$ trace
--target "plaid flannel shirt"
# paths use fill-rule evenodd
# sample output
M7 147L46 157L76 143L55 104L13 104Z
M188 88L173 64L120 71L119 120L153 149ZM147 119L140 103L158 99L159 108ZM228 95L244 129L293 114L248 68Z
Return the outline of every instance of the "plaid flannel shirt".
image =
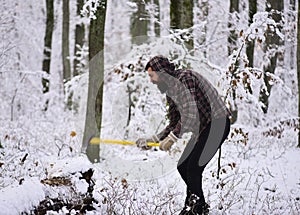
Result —
M157 72L161 81L167 85L167 101L169 105L168 112L169 124L158 136L160 140L164 139L171 131L179 138L183 133L188 132L196 133L200 134L213 119L225 118L231 116L230 112L227 108L216 90L209 81L200 74L190 70L176 70L173 64L169 62L167 58L160 56L158 56L151 59L149 63L152 69Z

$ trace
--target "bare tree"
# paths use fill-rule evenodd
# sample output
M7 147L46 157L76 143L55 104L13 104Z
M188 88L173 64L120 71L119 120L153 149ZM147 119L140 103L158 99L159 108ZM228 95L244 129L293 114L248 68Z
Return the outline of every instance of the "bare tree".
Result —
M296 31L296 27L297 23L296 20L297 16L296 1L294 0L290 0L289 3L288 7L285 14L286 18L285 16L286 23L288 23L289 24L285 26L285 65L292 70L295 68L296 64L295 59L296 51L295 47Z
M81 10L83 6L84 2L84 0L77 0L77 13L78 21L75 28L75 39L74 56L78 56L77 55L77 53L84 44L85 40L84 41L85 31L85 27L83 22L81 22L82 15L81 14ZM78 59L76 57L74 58L73 67L73 76L77 76L79 73L79 72L78 68L80 63Z
M184 0L180 1L176 0L171 0L170 9L170 25L172 29L190 29L189 33L191 36L192 32L191 26L192 27L193 25L193 0ZM192 37L186 42L188 49L193 49L194 45L193 39Z
M237 43L238 34L236 30L234 21L232 20L236 20L234 18L235 15L236 17L239 12L239 0L230 0L229 15L229 19L228 26L229 30L228 43L228 55L231 55L234 49L236 49L237 46L236 41Z
M247 43L246 52L249 63L248 64L249 67L253 67L254 55L254 49L255 41L253 40L254 41L250 41ZM256 15L257 9L257 0L249 0L249 22L248 20L249 27L253 22L253 17L255 13Z
M300 118L300 5L298 2L298 14L297 31L297 71L298 87L298 118L298 122ZM300 131L298 131L298 147L300 147ZM300 125L300 122L299 123Z
M52 37L54 25L54 9L53 0L46 0L46 9L47 13L46 18L46 27L44 39L44 57L42 65L42 70L49 74L50 74L51 51L52 43ZM43 92L44 93L50 92L49 91L49 79L47 78L42 78ZM49 101L46 101L45 110L47 110Z
M107 0L101 0L95 14L96 19L91 19L90 23L89 40L89 73L88 96L86 114L85 127L83 141L83 150L86 150L87 156L91 162L99 162L100 158L100 145L89 145L89 139L94 136L100 137L101 131L102 109L103 88L104 66L104 31L106 14L107 4Z
M156 7L157 12L156 10L156 13L155 17L159 22L160 20L160 7L159 0L154 0L153 4L154 3ZM154 31L156 36L159 37L160 35L160 24L157 22L155 22L154 25Z
M269 58L269 62L263 69L265 74L264 77L264 82L266 86L266 89L262 88L260 92L260 100L263 104L264 106L262 108L265 114L267 112L269 104L269 97L271 90L271 85L269 82L269 76L266 74L269 73L274 74L277 65L278 59L282 59L283 54L279 48L283 45L283 41L276 33L271 27L266 33L266 42L265 49L264 47L268 60ZM280 32L283 26L279 24L283 21L282 14L284 8L284 4L283 0L267 0L266 3L266 11L270 13L270 15L275 22L278 23L277 28Z
M142 44L148 40L148 31L149 21L147 18L147 14L146 10L145 5L150 0L132 0L132 2L135 2L137 6L137 10L132 14L131 19L131 25L130 29L132 44L136 44L138 45Z
M70 22L69 13L70 13L69 8L69 0L63 0L63 12L62 39L62 53L63 71L63 76L64 82L70 80L71 76L70 60L69 44L69 20Z
M196 19L200 21L201 23L207 23L208 16L209 10L209 4L208 0L202 0L196 2L196 7L200 10L196 12ZM207 57L207 49L206 42L207 28L207 24L202 24L203 26L203 27L199 33L196 34L198 34L197 41L198 45L204 47L204 48L200 50L203 52L204 57Z
M235 20L233 16L237 16L239 11L239 0L230 0L229 16L228 27L229 31L228 42L228 55L230 56L237 47L237 44L238 34L235 27L236 26L233 20ZM232 123L233 123L237 120L238 110L236 103L234 102L233 106L230 107L232 114ZM233 90L233 98L235 102L236 100L236 90ZM234 78L236 78L236 74L232 70L232 74Z

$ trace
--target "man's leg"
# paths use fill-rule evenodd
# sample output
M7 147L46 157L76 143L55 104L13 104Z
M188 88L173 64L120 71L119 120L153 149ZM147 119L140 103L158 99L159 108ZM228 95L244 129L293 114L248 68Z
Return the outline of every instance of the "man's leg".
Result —
M194 156L200 153L199 152L199 150L201 155L201 150L203 150L203 144L202 147L198 144L199 140L199 137L198 140L191 152L184 161L180 163L177 167L178 170L182 178L185 182L187 186L187 190L184 208L181 212L180 215L190 214L188 213L190 212L192 207L196 200L194 197L195 195L200 197L201 195L201 202L202 200L205 204L205 201L202 189L202 173L205 167L205 166L200 167L198 164L199 154L197 158ZM204 138L205 136L203 131L201 137Z
M196 195L199 199L197 199L199 203L200 202L204 204L205 203L205 199L202 188L202 175L206 165L202 166L199 166L198 163L199 157L202 152L203 148L203 144L206 139L206 132L204 132L199 139L189 158L187 166L187 184L192 194Z
M189 156L188 159L179 166L178 165L178 170L187 185L187 193L185 201L185 205L183 209L179 215L199 214L203 212L204 211L206 211L205 215L206 214L208 213L208 208L210 207L206 204L202 189L202 174L205 167L206 166L201 166L201 167L197 165L197 161L195 162L191 162L191 157L193 156ZM183 171L184 168L184 173Z
M202 175L205 168L207 164L212 157L206 161L203 165L199 165L200 163L202 153L205 153L205 149L208 144L217 145L217 149L220 147L227 137L230 129L230 123L229 119L220 119L213 123L218 126L213 126L209 125L200 135L196 144L188 157L185 162L186 162L185 167L187 176L186 177L186 183L192 193L191 197L190 206L194 212L203 213L208 213L208 205L206 204L202 188Z
M182 178L186 184L187 185L187 163L188 159L187 158L184 162L177 166L178 171L180 174ZM184 205L184 210L188 207L189 199L191 195L191 191L189 190L188 186L187 186L186 193L186 197Z

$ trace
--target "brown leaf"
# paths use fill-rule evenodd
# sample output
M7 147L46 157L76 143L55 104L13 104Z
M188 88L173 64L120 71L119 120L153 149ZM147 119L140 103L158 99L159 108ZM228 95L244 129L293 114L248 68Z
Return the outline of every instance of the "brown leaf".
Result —
M232 84L233 86L237 86L237 81L236 80L232 80Z
M123 186L123 189L128 188L128 184L126 179L123 178L121 181Z
M75 131L71 131L70 135L71 137L75 137L77 135Z
M124 81L126 81L129 75L130 74L126 73L123 78Z
M117 74L120 74L121 72L121 70L120 69L116 69L113 71Z
M243 30L241 30L240 33L240 37L244 36L243 35Z

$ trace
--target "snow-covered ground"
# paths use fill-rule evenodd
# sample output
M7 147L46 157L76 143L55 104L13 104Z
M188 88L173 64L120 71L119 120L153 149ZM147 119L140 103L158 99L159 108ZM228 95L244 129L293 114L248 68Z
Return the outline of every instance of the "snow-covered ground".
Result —
M178 143L171 154L154 149L143 151L133 146L106 145L100 146L103 160L97 164L91 164L84 154L80 154L80 144L77 135L65 129L64 139L53 138L52 134L58 134L56 125L62 123L64 128L70 125L70 121L52 123L42 128L44 132L39 132L39 128L45 119L38 122L26 119L27 125L37 132L28 133L26 124L5 122L1 124L1 135L0 139L2 147L0 157L1 168L0 193L0 214L17 214L31 210L46 198L65 197L72 196L72 192L85 193L88 185L85 181L76 177L79 172L87 171L91 167L94 171L93 179L95 183L93 197L99 202L94 204L95 210L86 212L89 214L151 214L176 214L182 207L185 195L185 186L176 169L176 162L181 154L175 150L180 150L184 147L182 142ZM300 208L300 173L298 165L300 161L300 149L296 147L297 133L292 129L286 126L279 138L264 127L254 128L242 126L234 125L231 130L230 138L225 142L222 148L221 171L220 178L217 179L217 155L211 160L204 173L204 190L207 200L211 207L211 214L299 214ZM40 181L54 177L67 177L71 178L72 185L50 186ZM48 214L66 214L68 210L63 207L59 212L49 211ZM57 141L57 149L50 143L53 139ZM65 147L58 147L60 141L65 142ZM74 208L71 214L75 214ZM68 186L73 187L73 191Z

